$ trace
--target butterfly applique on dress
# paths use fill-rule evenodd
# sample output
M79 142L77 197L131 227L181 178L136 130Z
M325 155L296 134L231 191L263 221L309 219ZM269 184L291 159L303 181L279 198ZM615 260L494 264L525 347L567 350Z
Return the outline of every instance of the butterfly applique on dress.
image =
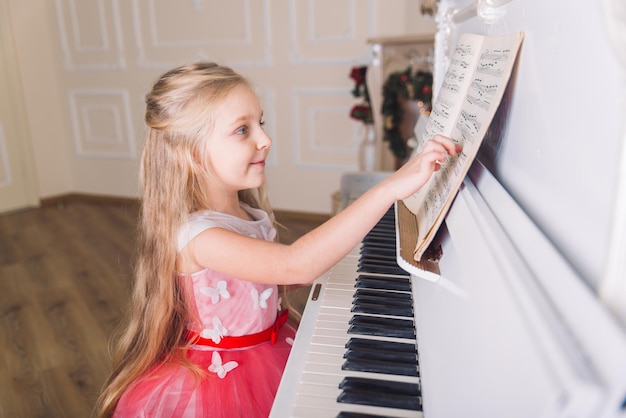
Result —
M212 304L218 304L220 297L226 299L230 298L230 294L227 289L227 285L226 281L222 280L218 281L215 288L211 287L204 287L200 289L201 293L211 298Z
M224 326L222 322L219 317L213 317L213 329L209 328L205 328L201 331L200 335L202 338L211 339L215 344L219 344L222 338L228 334L228 330Z
M266 309L268 306L267 301L273 292L273 288L266 288L260 295L255 288L251 288L251 294L253 301L253 305L255 309L259 307Z
M220 355L216 350L212 354L212 364L207 369L212 372L217 374L220 379L223 379L226 375L229 372L235 368L238 367L238 363L235 361L230 361L224 364Z

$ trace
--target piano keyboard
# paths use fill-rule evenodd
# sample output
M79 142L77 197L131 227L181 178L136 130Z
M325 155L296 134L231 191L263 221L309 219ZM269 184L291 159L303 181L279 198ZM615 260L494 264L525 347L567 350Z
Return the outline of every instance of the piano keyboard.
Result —
M294 376L288 363L271 416L309 417L313 418L332 417L422 417L419 374L410 276L396 264L394 211L392 207L356 249L331 269L328 275L313 285L321 287L319 301L308 301L291 357L304 356L302 369ZM279 405L282 392L293 392L294 397L284 397L293 405ZM312 324L304 324L312 309L315 318ZM306 353L293 353L301 347ZM288 384L296 387L284 388ZM291 380L298 377L298 383ZM289 413L285 408L293 408Z

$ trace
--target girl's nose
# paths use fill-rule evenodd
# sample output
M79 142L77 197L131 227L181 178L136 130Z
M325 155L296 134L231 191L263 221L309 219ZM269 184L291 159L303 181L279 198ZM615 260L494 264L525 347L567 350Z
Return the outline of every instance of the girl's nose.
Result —
M257 149L261 149L270 147L272 143L272 140L267 133L263 130L261 130L258 138L257 139Z

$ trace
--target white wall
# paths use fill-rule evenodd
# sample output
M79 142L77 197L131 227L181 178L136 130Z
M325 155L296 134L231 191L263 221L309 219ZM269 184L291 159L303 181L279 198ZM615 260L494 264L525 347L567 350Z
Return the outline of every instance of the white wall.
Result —
M366 40L371 37L434 33L435 25L433 19L421 17L417 0L237 0L233 1L181 0L9 0L11 15L41 199L74 192L134 198L137 194L137 173L143 138L143 97L158 76L171 67L200 59L213 60L231 66L255 81L264 104L268 131L274 140L272 156L267 168L270 194L273 206L278 209L328 214L331 209L331 195L338 187L341 173L357 169L358 128L347 114L354 101L350 93L352 83L348 76L351 66L368 62L369 54Z

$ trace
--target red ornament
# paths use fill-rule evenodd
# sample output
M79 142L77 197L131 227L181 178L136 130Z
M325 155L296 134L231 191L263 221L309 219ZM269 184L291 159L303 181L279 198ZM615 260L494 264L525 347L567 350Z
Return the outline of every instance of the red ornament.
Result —
M358 85L362 85L365 81L365 77L367 69L366 65L361 67L353 67L351 71L350 76L355 82Z

